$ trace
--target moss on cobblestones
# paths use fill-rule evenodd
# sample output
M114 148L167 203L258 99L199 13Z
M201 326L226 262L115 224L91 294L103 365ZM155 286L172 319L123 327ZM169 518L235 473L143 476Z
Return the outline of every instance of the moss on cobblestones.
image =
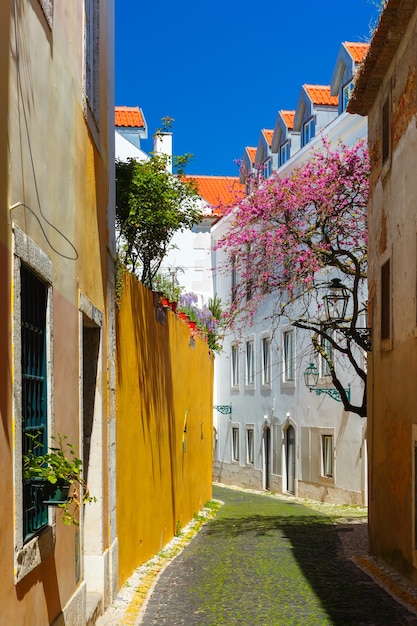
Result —
M187 548L162 575L143 619L143 625L160 624L196 626L262 626L317 625L324 626L417 624L417 619L376 585L351 561L343 556L338 532L342 528L348 532L350 523L360 523L366 519L366 508L338 506L263 495L252 492L227 489L215 486L213 497L222 500L226 503L218 512L217 517L207 524Z

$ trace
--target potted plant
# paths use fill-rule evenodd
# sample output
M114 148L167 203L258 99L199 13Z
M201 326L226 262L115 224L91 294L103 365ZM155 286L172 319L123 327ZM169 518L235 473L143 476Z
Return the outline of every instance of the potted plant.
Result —
M160 294L161 301L164 306L168 306L175 312L178 300L183 289L178 283L177 279L174 275L170 276L158 274L155 279L155 288Z
M58 434L53 438L55 445L50 447L48 451L42 454L42 445L39 441L39 434L27 434L30 440L28 452L23 455L23 479L31 484L33 497L38 506L58 506L63 510L62 520L66 525L78 525L78 520L70 510L71 504L80 509L82 504L97 500L90 493L82 473L82 462L75 454L76 447L68 442L66 435Z

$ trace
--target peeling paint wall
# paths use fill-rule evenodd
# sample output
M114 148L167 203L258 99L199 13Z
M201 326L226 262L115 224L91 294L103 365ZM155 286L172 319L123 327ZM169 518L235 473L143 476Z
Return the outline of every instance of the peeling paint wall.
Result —
M417 207L416 203L417 133L417 92L416 88L417 52L417 11L415 11L386 73L377 97L369 113L369 141L372 155L371 194L369 209L369 278L371 305L370 309L373 319L373 350L369 363L369 472L370 476L369 515L370 548L372 552L417 582L416 505L416 468L415 451L417 443L417 353L416 348L417 326L416 290L417 262ZM388 101L390 106L390 153L382 164L382 109ZM383 302L383 279L382 266L390 262L389 295ZM383 327L383 318L387 319L388 305L391 311L389 323Z
M213 433L212 415L213 371L214 358L205 341L198 336L192 341L188 325L170 310L165 312L155 308L152 293L132 276L126 273L117 318L117 464L117 522L119 542L119 585L123 584L135 568L157 553L174 535L178 527L184 527L211 497Z

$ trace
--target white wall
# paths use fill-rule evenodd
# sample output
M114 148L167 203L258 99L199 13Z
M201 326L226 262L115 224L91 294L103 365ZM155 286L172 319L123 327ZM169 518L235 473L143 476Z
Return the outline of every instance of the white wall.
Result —
M342 404L325 394L319 395L308 390L304 383L303 374L311 359L312 349L309 335L299 329L294 329L296 337L295 383L283 383L282 366L282 334L285 329L282 321L276 329L270 319L274 303L274 296L269 296L260 306L253 326L244 328L239 338L229 333L225 339L223 354L215 359L216 376L215 404L223 405L232 404L231 416L214 411L215 426L219 432L214 470L215 478L223 482L262 488L266 483L264 444L264 428L269 425L272 444L271 465L275 464L275 473L270 473L270 487L276 491L286 492L285 432L289 424L294 427L296 435L295 460L295 493L301 496L331 501L360 503L364 501L365 475L364 460L364 436L367 421L354 414L346 413ZM367 126L364 118L343 113L326 128L326 137L334 149L341 137L348 146L367 136ZM335 448L335 462L333 479L329 479L321 475L321 435L332 434ZM216 291L224 303L230 300L231 277L218 270L225 259L225 252L221 250L212 255L216 264L215 277ZM268 332L272 339L272 379L270 385L261 385L261 339ZM255 385L245 387L245 342L246 338L253 338L255 345ZM320 149L322 137L318 136L289 160L281 169L286 174L309 158L312 148ZM238 388L231 388L231 346L237 339L240 344L240 379ZM255 455L253 467L245 462L245 433L248 424L254 424ZM363 393L361 382L347 366L344 383L346 387L350 383L353 403L359 403ZM240 461L232 462L231 429L238 426L240 430ZM229 218L224 218L212 228L213 246L227 230Z

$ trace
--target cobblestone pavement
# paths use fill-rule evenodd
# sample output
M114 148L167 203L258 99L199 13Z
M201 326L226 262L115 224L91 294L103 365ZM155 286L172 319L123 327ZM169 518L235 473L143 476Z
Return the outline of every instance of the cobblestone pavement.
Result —
M335 520L323 510L310 508L299 501L214 486L213 497L225 502L216 518L208 523L181 553L160 575L134 624L144 625L195 626L291 626L327 625L348 626L372 625L377 626L417 625L417 599L411 586L403 585L403 580L367 556L367 526L365 520Z

